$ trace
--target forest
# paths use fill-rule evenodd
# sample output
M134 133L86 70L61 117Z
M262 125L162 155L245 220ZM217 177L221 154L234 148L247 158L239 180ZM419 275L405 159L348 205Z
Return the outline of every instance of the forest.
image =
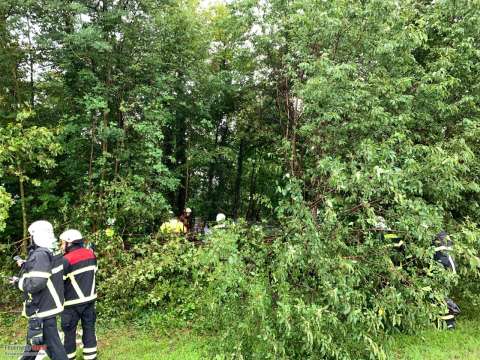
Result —
M442 328L441 314L448 296L468 311L480 304L480 204L480 1L474 0L237 0L222 1L176 0L1 0L0 5L0 271L3 276L16 271L12 256L26 254L29 241L27 227L40 218L52 222L56 235L70 228L78 229L95 248L99 263L97 308L99 318L116 319L172 331L188 331L208 339L203 359L389 359L385 339L394 334L415 334L423 329ZM225 213L227 226L207 235L167 236L158 231L161 223L191 207L195 221L214 225L217 213ZM448 272L434 261L434 238L444 229L453 241L457 273ZM20 314L20 293L2 285L0 312ZM380 236L377 225L379 217L401 236L405 249L400 253Z

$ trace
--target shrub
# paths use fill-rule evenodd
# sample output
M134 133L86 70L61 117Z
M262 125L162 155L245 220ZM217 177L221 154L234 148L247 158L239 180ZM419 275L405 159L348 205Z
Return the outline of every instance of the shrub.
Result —
M473 285L478 277L478 259L476 255L478 232L474 223L451 223L451 227L461 276L468 280L468 287L458 287L458 276L445 270L433 260L432 241L443 221L441 209L415 198L384 210L395 223L395 227L407 245L403 253L397 250L374 229L375 209L365 204L352 212L339 201L327 200L315 218L304 200L300 185L292 180L280 191L284 199L276 211L280 224L274 237L267 237L262 226L251 226L241 223L214 230L199 248L183 238L149 239L122 255L121 244L112 245L116 238L100 240L100 246L105 260L116 264L100 281L101 307L104 315L117 315L123 314L165 326L188 326L219 339L210 344L210 353L221 358L258 359L384 359L386 355L382 347L382 337L397 332L414 332L423 327L441 323L440 316L446 309L444 300L455 289L462 295L473 295Z
M153 312L164 314L166 318L177 322L179 326L191 320L196 303L192 277L193 258L195 253L194 245L183 238L173 238L164 243L157 239L150 239L146 242L139 244L128 252L129 256L120 260L117 266L113 266L109 274L103 274L100 282L99 291L102 299L101 308L104 315L112 316L127 315L132 318L136 317L143 312ZM110 268L106 261L100 264L101 268Z
M381 241L375 232L368 230L369 211L361 212L347 222L338 220L338 213L332 208L326 208L321 224L317 223L304 203L298 186L292 182L284 191L286 199L277 211L282 225L281 234L270 243L264 242L261 230L254 228L250 230L237 227L215 235L199 255L198 273L204 281L201 289L201 323L221 338L211 348L212 353L221 354L227 358L256 359L348 359L387 358L381 346L382 336L400 331L410 332L437 321L445 309L444 300L457 278L432 261L433 249L431 241L436 232L418 223L425 220L411 209L397 220L404 233L404 238L408 245L401 259L401 264L394 264L395 250L387 243ZM468 250L463 238L456 233L461 256ZM437 214L433 211L428 218L434 220Z

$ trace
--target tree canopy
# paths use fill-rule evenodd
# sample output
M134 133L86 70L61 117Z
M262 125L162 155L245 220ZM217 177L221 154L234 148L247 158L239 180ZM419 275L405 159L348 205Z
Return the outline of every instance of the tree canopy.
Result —
M469 297L478 276L480 173L480 2L465 0L355 0L237 0L205 6L194 0L3 0L0 5L0 212L1 250L8 254L26 249L26 224L39 219L51 220L58 231L74 226L98 241L99 250L116 259L121 274L135 273L136 257L151 241L171 209L178 216L187 205L196 216L211 222L220 211L237 222L236 228L196 254L188 244L179 245L166 253L182 270L153 266L158 258L151 256L151 274L166 279L179 270L178 292L148 288L154 303L141 303L141 308L181 295L194 301L185 284L196 283L210 304L198 315L224 335L226 348L214 350L252 358L361 358L385 356L377 341L379 335L431 322L446 295L454 291ZM438 273L431 261L433 238L442 229L454 238L465 284L459 286L457 277ZM403 268L392 264L392 250L379 243L374 229L378 216L384 217L391 228L401 233L408 245ZM120 304L123 291L121 278L113 278L104 291L109 302ZM212 315L221 308L231 310L230 315L218 320ZM135 253L111 255L112 245ZM114 228L115 237L101 238L104 229Z

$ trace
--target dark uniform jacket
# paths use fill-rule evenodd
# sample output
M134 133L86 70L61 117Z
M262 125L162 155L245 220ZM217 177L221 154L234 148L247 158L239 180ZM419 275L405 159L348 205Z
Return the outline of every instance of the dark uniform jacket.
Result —
M63 311L64 294L63 277L63 261L61 255L54 255L48 248L38 247L30 252L28 257L22 268L22 273L18 283L18 288L24 292L24 300L23 315L29 318L35 316L44 319L53 317Z
M78 244L72 244L67 250L67 252L64 256L64 262L65 270L64 274L65 298L65 306L67 307L91 302L95 300L97 296L95 286L95 276L97 269L97 260L92 250L85 248Z
M453 249L453 243L446 234L443 232L438 235L438 238L434 242L435 247L434 260L443 265L444 268L452 271L456 274L456 264L453 258L450 253Z

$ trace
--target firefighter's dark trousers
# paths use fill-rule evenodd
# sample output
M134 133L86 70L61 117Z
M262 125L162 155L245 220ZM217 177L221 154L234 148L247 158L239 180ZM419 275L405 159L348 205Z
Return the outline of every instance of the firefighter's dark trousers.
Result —
M83 358L86 360L92 360L97 358L97 342L95 332L96 313L95 310L95 302L91 302L89 303L65 307L61 317L61 324L65 337L64 341L67 354L69 360L75 359L76 349L76 331L78 322L81 321L83 333L82 337L83 347Z
M55 360L67 360L67 355L64 347L60 339L57 327L56 317L51 318L43 320L43 337L44 345L35 346L35 345L31 346L27 344L23 355L21 358L23 360L34 360L41 349L45 349L46 352L50 359Z

